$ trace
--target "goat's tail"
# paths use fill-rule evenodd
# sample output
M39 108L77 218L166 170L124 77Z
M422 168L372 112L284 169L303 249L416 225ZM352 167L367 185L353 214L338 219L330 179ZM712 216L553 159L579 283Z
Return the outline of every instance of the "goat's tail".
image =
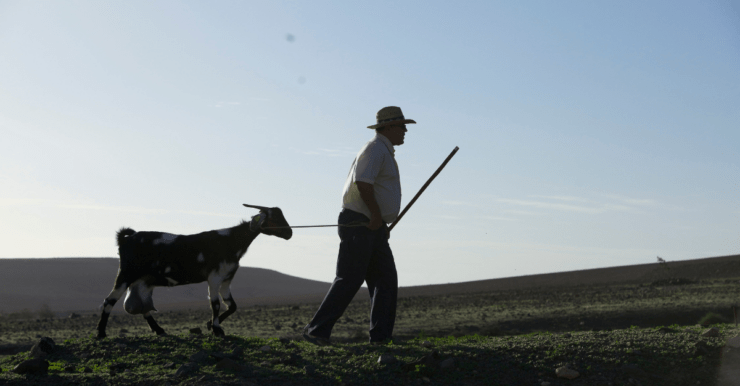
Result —
M117 241L117 245L120 247L126 239L128 237L136 233L137 232L133 230L134 229L122 227L116 234Z

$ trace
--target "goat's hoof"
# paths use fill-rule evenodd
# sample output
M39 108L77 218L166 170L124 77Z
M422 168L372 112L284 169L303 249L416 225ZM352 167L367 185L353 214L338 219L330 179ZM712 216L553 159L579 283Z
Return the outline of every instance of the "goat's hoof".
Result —
M211 321L207 321L206 326L208 331L212 330L212 323Z
M213 326L213 335L217 337L223 338L225 337L225 333L223 329L219 327L215 326Z
M167 336L168 334L163 330L156 332L157 336Z
M108 336L104 333L98 333L98 336L97 334L96 339L98 339L98 340L106 338Z

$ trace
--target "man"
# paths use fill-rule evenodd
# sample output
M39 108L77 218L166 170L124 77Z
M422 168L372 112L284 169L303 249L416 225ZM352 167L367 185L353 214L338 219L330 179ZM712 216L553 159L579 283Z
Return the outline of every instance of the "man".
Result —
M367 127L376 131L376 136L360 150L351 167L344 188L342 209L338 219L340 243L335 280L311 322L304 328L303 337L310 342L321 345L328 344L333 326L343 313L361 286L366 280L371 299L370 344L384 344L391 340L395 321L398 285L394 259L388 241L390 234L387 224L394 222L400 212L401 192L399 171L394 155L394 146L403 145L407 124L416 124L414 120L406 119L399 107L391 106L379 110L376 116L377 123Z

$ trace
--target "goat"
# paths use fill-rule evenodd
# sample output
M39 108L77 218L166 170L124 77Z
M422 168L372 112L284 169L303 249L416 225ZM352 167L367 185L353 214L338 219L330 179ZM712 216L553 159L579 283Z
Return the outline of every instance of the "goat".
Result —
M157 324L150 312L155 310L152 298L154 286L177 286L208 281L208 294L212 311L212 317L208 324L215 336L225 337L225 333L219 324L236 311L236 305L230 291L230 284L239 266L239 261L255 238L261 233L289 240L292 236L292 231L279 208L269 208L244 204L244 206L259 209L260 213L252 217L250 222L243 221L235 227L189 235L177 235L160 232L137 232L129 228L121 228L116 235L119 252L119 268L113 289L101 306L102 312L97 328L97 339L106 338L106 327L110 312L123 293L127 292L123 308L130 314L142 314L152 331L158 335L164 335L165 331ZM220 304L219 295L228 308L219 316Z

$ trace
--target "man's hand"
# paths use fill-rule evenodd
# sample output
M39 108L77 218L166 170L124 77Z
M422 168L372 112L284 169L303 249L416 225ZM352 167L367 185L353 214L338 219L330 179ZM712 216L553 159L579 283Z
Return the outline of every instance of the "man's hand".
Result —
M370 223L366 226L371 230L375 230L379 229L382 225L382 219L379 207L376 201L374 194L374 188L372 184L359 181L354 182L357 186L361 197L363 201L371 212Z
M375 230L379 229L382 225L382 219L380 215L378 214L373 214L368 225L366 226L371 230Z

